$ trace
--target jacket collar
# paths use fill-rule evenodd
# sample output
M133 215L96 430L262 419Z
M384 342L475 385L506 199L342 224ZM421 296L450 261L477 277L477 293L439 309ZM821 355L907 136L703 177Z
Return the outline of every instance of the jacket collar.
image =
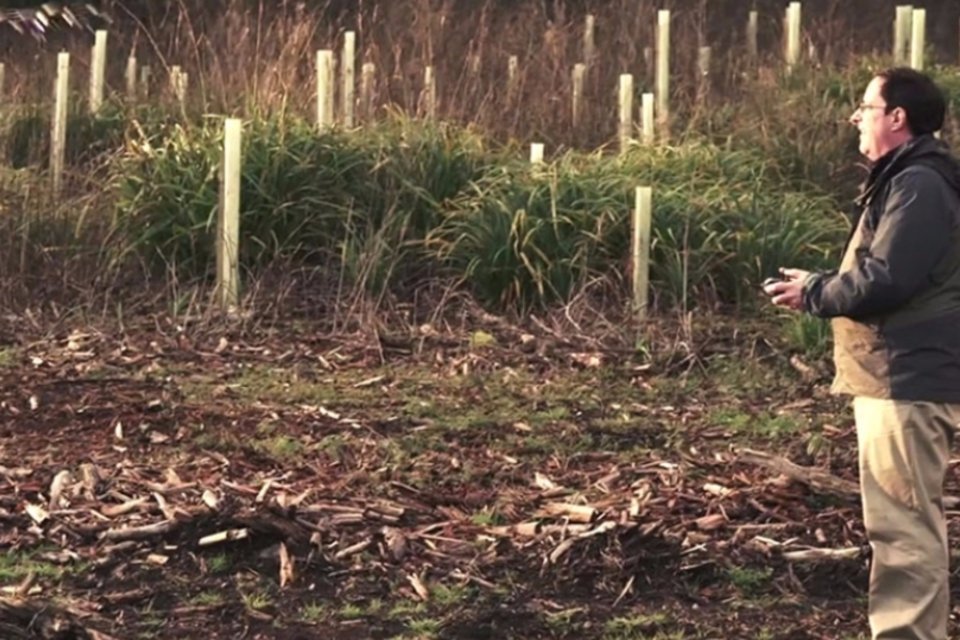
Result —
M862 185L860 194L856 200L856 204L860 207L868 206L884 184L903 167L907 160L914 155L918 148L928 145L933 138L931 135L922 135L913 138L896 148L890 151L875 162L871 167L867 178Z

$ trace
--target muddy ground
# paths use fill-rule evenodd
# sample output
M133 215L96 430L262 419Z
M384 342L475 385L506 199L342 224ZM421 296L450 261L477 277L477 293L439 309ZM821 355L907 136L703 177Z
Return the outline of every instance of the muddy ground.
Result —
M64 321L53 327L11 315L4 321L0 357L0 638L450 638L849 639L866 637L864 610L868 557L856 497L745 457L744 449L766 452L848 483L856 481L855 436L846 402L828 395L827 361L793 353L776 340L777 320L706 319L686 334L672 326L633 350L538 325L528 327L478 321L465 332L423 326L402 334L323 335L304 322L240 332L227 327L190 331L165 318L109 330ZM947 493L960 495L953 473Z

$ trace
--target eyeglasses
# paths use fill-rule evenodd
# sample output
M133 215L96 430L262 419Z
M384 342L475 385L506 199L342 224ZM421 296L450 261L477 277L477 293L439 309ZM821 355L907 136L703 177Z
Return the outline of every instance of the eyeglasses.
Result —
M866 111L872 109L882 109L886 111L889 109L888 105L874 105L863 103L857 105L856 110L861 112Z

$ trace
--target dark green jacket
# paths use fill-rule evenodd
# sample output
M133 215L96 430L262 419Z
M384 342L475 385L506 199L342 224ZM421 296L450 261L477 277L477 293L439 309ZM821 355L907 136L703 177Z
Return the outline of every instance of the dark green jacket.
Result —
M833 392L878 398L953 403L960 403L960 165L933 135L918 136L880 159L873 167L857 202L859 215L848 240L838 272L812 274L804 285L804 306L811 314L832 319L836 373Z

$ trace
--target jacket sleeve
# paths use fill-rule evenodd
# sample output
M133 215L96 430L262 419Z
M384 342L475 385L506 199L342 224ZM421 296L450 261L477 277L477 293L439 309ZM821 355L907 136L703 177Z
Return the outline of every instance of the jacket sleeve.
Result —
M933 170L923 167L913 167L894 177L871 244L857 255L855 266L850 270L834 274L814 274L805 281L803 299L805 309L814 315L822 317L846 316L857 319L892 310L904 304L928 284L930 274L947 249L951 240L955 217L955 202L944 179Z

